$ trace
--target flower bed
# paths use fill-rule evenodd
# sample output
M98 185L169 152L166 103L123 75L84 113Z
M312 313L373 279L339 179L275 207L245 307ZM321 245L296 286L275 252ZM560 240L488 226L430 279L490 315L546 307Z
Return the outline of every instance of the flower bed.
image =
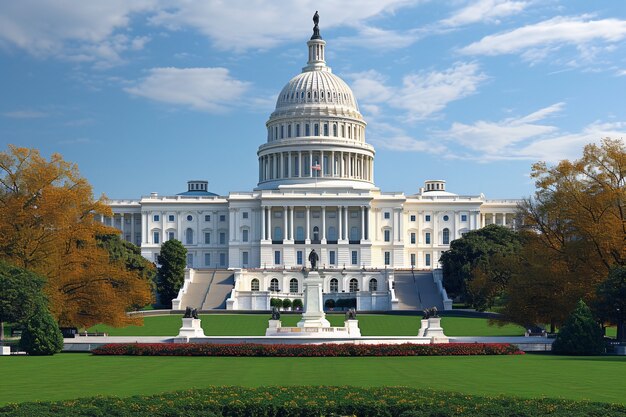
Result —
M469 355L503 355L524 354L515 345L507 344L485 343L416 344L401 344L397 345L387 344L366 345L348 344L322 344L318 345L306 344L293 345L283 344L218 344L186 343L161 343L159 344L110 344L99 347L91 351L95 355L123 355L146 356L230 356L253 357L329 357L352 356L446 356Z
M126 398L112 397L95 397L53 402L35 402L0 406L0 417L28 416L47 417L79 416L156 417L173 416L196 417L231 417L248 416L279 417L362 416L397 417L420 417L425 416L448 417L456 416L575 417L591 416L614 417L626 415L626 405L561 400L545 398L529 399L502 396L494 397L470 395L459 393L401 387L383 387L375 388L311 386L250 388L217 386L206 388Z

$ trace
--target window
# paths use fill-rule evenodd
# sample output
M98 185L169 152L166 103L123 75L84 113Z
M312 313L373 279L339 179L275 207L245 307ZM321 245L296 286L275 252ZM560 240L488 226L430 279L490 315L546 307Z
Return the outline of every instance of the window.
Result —
M427 244L431 244L431 234L430 232L426 232L425 235L425 243Z
M204 235L204 243L207 244L211 244L211 233L209 232L205 232Z
M447 221L449 220L449 216L448 215L444 215L443 217L443 221Z
M319 136L319 126L318 124L314 124L314 136Z
M204 218L205 222L210 222L211 220L211 216L209 215L205 215Z
M221 222L225 222L226 218L226 216L224 215L220 215L219 217L219 221Z
M191 228L187 228L189 229L186 229L185 236L186 244L189 245L193 244L193 231Z
M390 219L390 212L386 211L385 213L384 211L384 219Z
M305 216L305 212L303 211L296 211L295 214L296 214L296 218L304 218Z
M416 220L416 215L410 215L410 220L411 222L415 222Z
M416 233L411 233L410 236L410 242L411 244L415 244L416 242Z
M282 124L280 127L280 137L281 139L284 138L284 127Z
M371 279L369 282L369 290L370 292L377 291L377 280L375 279Z
M281 263L281 252L279 251L275 251L274 254L274 264L276 265L280 265Z
M287 137L289 137L290 138L292 134L292 127L293 126L289 125L287 127Z
M317 226L316 225L313 229L313 240L315 241L319 241L319 227Z
M444 245L448 245L450 242L450 232L448 228L444 228L442 232L442 242Z
M221 244L225 244L226 242L225 236L225 232L220 232L219 237L219 243Z
M339 292L338 291L338 281L336 278L332 278L330 281L330 292L333 293Z
M300 137L300 125L298 124L296 124L296 137Z
M384 264L386 265L390 265L390 252L386 251L388 252L384 252Z
M259 280L255 278L251 280L251 291L259 291L260 289Z
M270 291L274 292L278 292L279 291L278 280L279 279L273 278L272 278L270 282Z
M425 222L430 222L431 220L431 215L425 215Z
M338 240L337 239L337 232L335 227L334 226L330 226L328 229L328 239L332 241Z
M416 264L416 256L413 252L411 255L410 253L410 258L411 266L413 266L413 268Z
M246 212L242 212L242 218L244 219L248 219L249 217L249 212L245 211Z
M350 228L350 240L354 240L353 241L359 240L359 235L358 228L355 226L354 226Z
M430 266L431 264L431 255L429 254L425 254L425 264L426 266Z
M352 278L349 282L349 291L352 292L357 292L358 290L358 281L356 278Z
M153 221L156 222L158 222L160 220L160 216L158 215L154 215L153 217Z
M329 130L328 125L326 122L324 125L324 136L329 136Z
M283 239L282 228L278 226L277 225L274 229L273 241L274 240L281 240Z
M336 252L334 251L329 251L329 264L331 265L335 265L336 263Z
M173 231L169 231L171 232L168 232L168 240L172 240L175 239L175 233Z
M298 226L296 229L296 240L303 240L305 239L304 234L304 229L302 226Z
M290 293L297 293L298 291L298 281L296 278L292 278L290 281Z
M186 219L188 220L186 221L191 221L193 220L193 216L189 215L188 215Z
M248 242L249 240L249 231L247 229L243 229L245 230L242 230L242 241L244 242Z
M186 266L189 268L192 268L193 266L193 254L187 254L187 262Z
M210 266L211 264L211 254L209 253L205 253L204 256L204 260L205 266Z
M298 265L302 265L303 263L303 251L297 251L296 256L296 262Z
M305 126L305 136L310 136L310 126L311 125L307 124Z
M243 251L242 254L242 262L243 266L247 266L249 262L249 253L247 251Z
M160 235L158 231L154 231L156 232L153 232L153 243L155 244L159 244L160 242Z
M461 216L461 220L462 222L466 222L467 220L467 215L463 214Z
M174 222L175 220L175 216L173 215L168 215L168 221L170 222Z
M384 232L384 241L386 242L390 242L390 231L389 229L385 229Z
M351 264L354 265L358 265L358 251L354 250L356 251L351 251Z

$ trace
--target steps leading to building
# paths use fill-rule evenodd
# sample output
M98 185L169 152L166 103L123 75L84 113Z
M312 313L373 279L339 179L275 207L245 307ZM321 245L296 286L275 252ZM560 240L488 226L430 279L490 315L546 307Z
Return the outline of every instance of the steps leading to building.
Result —
M426 308L436 307L440 310L444 309L443 299L433 279L432 271L409 271L407 272L394 272L395 291L396 297L399 301L397 307L398 310L422 310Z
M226 309L226 300L234 285L234 273L231 271L225 271L215 270L208 287L203 294L205 294L201 308L202 310L221 309Z

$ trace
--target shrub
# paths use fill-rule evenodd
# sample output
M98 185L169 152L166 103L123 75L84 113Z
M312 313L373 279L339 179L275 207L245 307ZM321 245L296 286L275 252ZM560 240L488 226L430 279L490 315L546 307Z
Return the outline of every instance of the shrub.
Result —
M20 349L25 351L31 355L50 355L60 352L63 347L63 337L57 323L42 302L36 309L34 314L28 320L25 324L25 328L22 334L19 345Z
M294 299L292 305L293 308L296 309L302 309L303 307L303 303L302 299Z
M217 416L230 417L241 416L288 417L354 416L399 417L505 416L526 417L544 416L559 417L582 417L593 416L614 417L623 416L626 412L626 406L618 404L584 402L543 398L524 399L506 396L481 396L427 389L418 389L403 387L386 387L364 388L349 386L337 387L327 386L262 387L254 388L214 386L209 388L188 390L127 398L111 397L94 397L54 402L34 402L0 406L0 417L17 416L57 417L70 416L96 416L112 415L120 417L152 417L161 416L210 417Z
M282 300L278 298L271 298L270 301L270 307L282 308Z
M282 300L282 307L286 309L291 308L292 306L292 301L289 299L287 298Z
M279 344L220 344L198 343L173 343L143 344L133 343L131 344L109 344L96 348L91 352L95 355L165 356L230 356L253 357L327 357L364 356L447 356L470 355L505 355L524 354L515 346L510 344L484 343L417 344L401 344L397 345L387 344L368 345L344 344L297 345Z
M324 304L324 305L326 309L330 309L334 308L336 304L334 299L327 299Z
M552 346L552 352L556 354L575 355L592 355L602 353L604 349L603 336L601 327L595 320L589 307L581 300L577 304L576 309L571 313L560 330Z

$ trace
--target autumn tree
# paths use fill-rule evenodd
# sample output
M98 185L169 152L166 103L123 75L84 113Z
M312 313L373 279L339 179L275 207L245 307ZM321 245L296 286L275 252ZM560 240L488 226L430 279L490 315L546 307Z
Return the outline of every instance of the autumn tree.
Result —
M112 214L104 198L94 199L91 186L79 173L77 166L64 160L59 154L53 154L48 161L36 150L9 146L9 150L0 154L0 258L20 267L36 272L46 279L45 291L49 300L51 313L61 325L88 326L101 322L116 326L136 322L124 313L133 306L145 305L151 302L150 283L135 271L127 269L123 261L111 259L108 251L99 244L97 237L118 232L96 221L96 216Z
M160 253L157 259L158 265L157 288L159 295L161 304L167 306L171 306L172 300L177 297L178 293L184 282L184 275L186 264L187 251L180 241L172 239L162 244Z

